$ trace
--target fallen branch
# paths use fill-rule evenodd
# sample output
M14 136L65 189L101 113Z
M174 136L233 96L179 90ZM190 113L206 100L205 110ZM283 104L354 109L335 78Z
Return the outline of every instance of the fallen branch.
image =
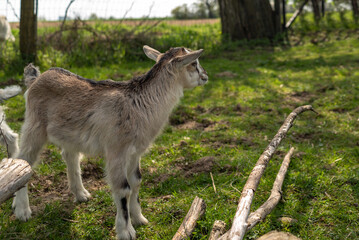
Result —
M216 220L214 224L213 225L212 230L210 234L210 236L208 240L217 240L225 231L225 226L226 226L225 222L224 222L220 220Z
M196 225L197 220L205 213L206 207L204 200L196 196L187 214L180 227L176 233L172 240L183 240L188 238L192 233Z
M307 105L296 108L292 113L291 112L279 130L265 150L260 157L248 178L246 183L242 191L237 210L234 218L232 226L228 234L223 235L220 239L223 240L227 239L236 240L242 240L247 230L248 225L247 220L250 212L250 208L255 192L257 188L261 177L266 169L267 165L281 141L285 138L286 134L292 126L293 123L296 117L303 112L310 110L315 112L311 105Z
M271 192L271 194L267 201L254 212L249 215L247 222L248 226L246 231L248 231L265 218L274 208L279 202L282 196L282 187L284 180L286 174L289 166L290 161L294 151L294 150L293 146L286 155L281 166L274 183Z
M32 174L32 170L29 164L24 160L18 159L4 158L0 164L0 204L12 197L15 192L21 188L27 183L30 178Z
M285 28L286 30L289 29L296 19L300 14L302 11L304 7L308 2L310 0L304 0L304 1L299 8L299 9L296 10L288 22L286 23Z

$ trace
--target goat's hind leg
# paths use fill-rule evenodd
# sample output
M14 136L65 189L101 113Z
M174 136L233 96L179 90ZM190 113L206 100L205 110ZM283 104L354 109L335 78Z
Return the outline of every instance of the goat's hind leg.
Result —
M132 225L131 221L131 217L129 209L129 203L131 192L131 188L127 178L126 163L128 159L124 156L115 158L111 158L107 157L107 164L106 164L108 176L108 180L111 187L114 200L117 210L116 221L115 225L116 227L117 239L122 240L131 240L136 239L136 234L135 230Z
M46 131L38 126L32 126L25 122L23 126L21 138L21 146L20 151L17 158L25 160L31 165L29 166L34 166L38 159L39 153L46 141ZM31 215L31 210L29 206L29 201L27 188L27 184L22 188L16 192L15 197L13 201L13 206L16 218L25 221L29 219Z
M65 161L67 165L67 174L69 183L69 187L72 193L75 195L76 201L80 202L84 202L88 201L91 196L89 192L84 188L81 177L80 158L81 153L75 152L67 151L63 148L62 155L62 156Z
M139 192L141 181L142 175L141 177L140 166L140 157L136 155L135 155L131 161L130 165L128 167L128 176L129 182L131 189L130 202L130 206L131 220L133 224L134 225L138 226L139 225L146 225L149 221L142 215L139 197Z

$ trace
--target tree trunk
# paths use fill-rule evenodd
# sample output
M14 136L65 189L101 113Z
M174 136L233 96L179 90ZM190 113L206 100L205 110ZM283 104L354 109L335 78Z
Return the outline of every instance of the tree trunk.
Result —
M280 32L281 30L281 11L280 0L275 0L274 3L274 22L275 30L276 32Z
M13 194L27 183L32 174L32 170L29 164L24 160L18 159L4 158L0 164L0 204L8 199L13 196Z
M213 19L211 18L215 18L215 16L213 12L212 7L208 0L206 0L205 3L206 6L208 11L208 18Z
M20 27L20 51L23 59L28 62L34 62L36 58L36 52L37 30L37 16L35 13L35 0L22 0L21 3Z
M275 23L273 11L271 6L269 0L219 0L219 4L222 28L222 34L231 40L254 39L266 38L273 39L277 33Z
M356 22L358 21L359 17L359 13L358 0L351 0L352 7L353 13L354 18Z
M314 17L316 22L318 23L321 17L319 5L318 0L311 0L312 4L313 11Z

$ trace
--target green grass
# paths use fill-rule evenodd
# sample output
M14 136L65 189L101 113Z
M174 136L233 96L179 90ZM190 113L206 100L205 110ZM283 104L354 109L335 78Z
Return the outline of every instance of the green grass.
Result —
M311 104L320 115L308 112L299 116L269 165L256 193L252 207L253 211L266 200L270 193L271 187L286 151L293 145L296 149L283 186L283 199L269 216L246 235L246 239L254 239L272 230L286 231L304 239L359 239L359 233L359 116L359 88L358 84L359 42L354 36L345 40L321 42L315 45L309 43L294 47L232 47L230 51L208 51L201 59L201 64L208 72L210 79L208 84L185 92L183 99L171 116L170 123L142 159L143 183L139 194L144 215L149 219L149 225L136 228L138 239L171 239L183 220L195 196L203 198L207 205L206 214L199 222L191 239L207 239L214 221L220 219L231 225L241 191L248 176L260 155L290 112L300 105ZM14 219L10 199L0 206L0 239L115 239L114 223L116 211L112 199L110 190L103 179L103 159L89 158L83 160L84 184L94 196L88 203L73 203L73 197L67 189L66 170L57 147L48 145L30 183L30 203L33 210L33 217L26 224ZM112 78L116 80L128 79L134 74L144 73L153 63L149 60L122 61L118 64L108 62L100 66L73 64L67 59L60 59L58 63L85 77L97 79ZM8 123L16 131L20 131L24 110L24 101L22 95L5 102ZM0 69L0 82L7 82L10 77L20 82L21 70ZM284 216L293 218L299 221L292 224L283 224L277 219ZM178 40L168 40L177 45L192 44L177 36ZM39 63L43 72L49 64L41 58ZM213 191L210 171L214 177L217 193ZM7 157L3 147L0 156Z

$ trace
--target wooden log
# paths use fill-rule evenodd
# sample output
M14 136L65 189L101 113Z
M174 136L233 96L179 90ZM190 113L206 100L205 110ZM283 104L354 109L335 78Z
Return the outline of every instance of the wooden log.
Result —
M207 240L217 240L225 231L225 229L226 223L220 220L216 220L214 224L213 225L210 235L209 239Z
M187 214L180 227L176 233L172 240L183 240L189 238L193 231L196 225L198 219L205 213L206 207L204 200L196 196L192 204L190 209Z
M289 233L285 232L272 231L264 235L257 239L258 240L301 240L301 239Z
M0 163L0 204L12 197L14 193L25 185L28 181L32 175L32 171L31 167L25 160L19 159L4 158Z
M232 226L229 232L228 232L219 239L222 240L228 239L235 240L239 240L243 239L248 227L247 221L250 211L250 207L253 200L254 194L259 184L261 178L267 166L275 151L288 132L297 116L303 112L310 110L315 112L311 105L306 105L297 108L291 112L282 125L270 143L262 154L259 158L255 166L250 174L244 187L242 192Z

